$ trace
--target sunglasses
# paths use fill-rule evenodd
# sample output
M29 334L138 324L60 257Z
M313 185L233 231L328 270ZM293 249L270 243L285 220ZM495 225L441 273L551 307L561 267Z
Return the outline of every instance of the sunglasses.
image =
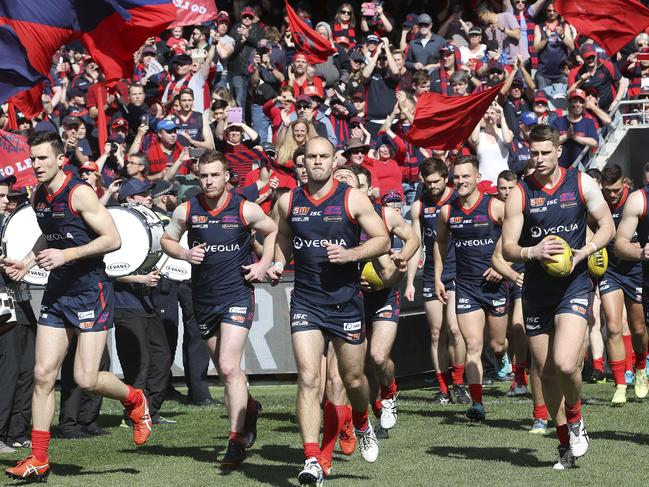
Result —
M365 154L366 152L366 150L364 149L360 149L354 149L350 150L350 154L354 154L352 155L359 154Z
M298 104L297 106L296 104L296 109L299 110L304 110L310 108L310 105L306 104Z
M347 15L351 15L352 12L349 10L341 10L340 13L343 14Z
M250 19L250 20L254 19L254 16L247 14L248 15L244 15L243 14L242 19Z
M92 174L93 172L94 171L86 170L83 170L79 171L79 173L80 176Z
M168 133L173 134L177 132L177 129L173 128L175 129L168 129L170 130L162 129L163 131Z

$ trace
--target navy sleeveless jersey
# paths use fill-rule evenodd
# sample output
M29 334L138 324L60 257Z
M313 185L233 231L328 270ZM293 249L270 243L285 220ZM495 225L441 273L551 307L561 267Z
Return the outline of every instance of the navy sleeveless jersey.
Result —
M458 280L482 281L484 272L491 266L491 261L497 240L500 238L501 228L494 220L491 215L491 204L494 197L481 193L473 207L467 209L462 207L460 198L455 199L449 206L449 218L447 223L455 245L456 259L456 272Z
M420 212L420 220L423 233L423 241L425 248L426 256L424 265L425 271L434 272L434 259L433 250L434 244L437 234L437 229L438 217L442 207L446 204L453 203L458 197L457 193L453 191L445 198L438 200L434 199L428 192L424 190L420 198L421 207ZM445 260L442 276L442 280L448 277L452 278L455 277L456 266L455 247L453 244L452 236L450 235L446 261Z
M394 235L390 234L390 246L391 250L399 250L403 248L403 241ZM373 203L374 209L378 215L382 220L387 228L387 223L385 213L385 207L377 203ZM360 243L363 243L369 239L363 230L361 228L360 239Z
M642 266L640 262L625 261L619 258L615 253L615 238L607 244L608 262L608 270L627 277L639 277L642 272ZM614 208L609 207L611 211L616 230L621 220L623 210L629 195L629 188L625 186L623 194L617 206ZM632 243L638 243L638 234L636 231L631 240Z
M330 263L327 256L326 245L331 242L345 248L354 248L360 244L360 227L349 213L347 203L348 194L352 188L335 180L331 191L321 199L316 200L308 192L307 187L298 187L290 193L287 221L293 232L293 251L295 266L294 296L312 303L330 305L346 303L353 299L360 291L360 275L358 263L354 262L342 265Z
M46 239L48 248L63 250L80 246L87 244L99 236L89 227L83 219L71 206L71 199L73 191L79 186L88 184L68 174L61 188L54 195L49 195L43 185L38 185L34 196L33 205L38 224ZM70 262L50 272L46 292L59 295L74 296L98 284L108 280L102 255L93 258L80 259Z
M192 282L193 302L200 304L217 304L250 293L251 286L244 278L245 274L241 266L250 264L251 238L243 213L244 198L232 192L228 192L226 201L222 207L210 210L203 194L195 196L188 202L186 219L188 232L188 241L190 248L205 242L205 255L202 264L192 266Z
M643 248L649 241L649 232L648 209L649 184L638 190L642 192L643 199L644 201L643 212L639 220L637 228L637 235L638 241ZM649 262L643 260L642 264L643 274L643 293L645 296L649 289Z
M534 246L549 234L561 237L575 250L585 246L587 219L587 207L581 187L581 172L561 168L561 178L554 188L544 188L532 175L523 179L519 184L523 194L522 204L524 217L524 225L521 233L520 244L524 247ZM587 260L581 261L570 276L562 277L553 277L545 271L538 260L526 261L523 290L527 293L539 292L539 295L555 294L562 295L568 292L592 288L592 282L587 272Z

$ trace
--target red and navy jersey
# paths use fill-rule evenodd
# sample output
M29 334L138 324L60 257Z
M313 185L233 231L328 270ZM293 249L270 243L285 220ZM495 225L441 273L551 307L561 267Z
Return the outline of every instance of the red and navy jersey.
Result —
M579 249L585 245L587 220L587 206L582 189L580 172L561 168L561 178L553 188L546 188L536 180L533 174L518 183L523 193L522 205L524 218L524 224L520 239L520 246L527 247L536 245L545 237L549 235L559 236L567 242L572 249ZM559 293L581 289L591 289L592 283L587 272L587 264L586 260L579 263L571 275L559 278L552 276L545 271L538 260L531 260L526 262L524 281L524 292L529 293L539 292L541 296L551 290Z
M56 193L49 195L44 185L39 185L35 191L33 205L38 224L46 240L48 248L63 250L88 244L98 236L83 219L72 207L71 202L73 191L80 186L88 184L68 174L63 184ZM46 293L69 296L77 295L93 286L108 280L102 256L97 256L69 262L50 272Z
M471 208L464 208L459 197L449 204L449 212L447 224L455 247L457 280L463 280L482 281L484 272L491 267L491 261L495 248L496 243L500 236L501 228L491 214L492 202L496 199L489 195L480 192L479 198Z
M360 275L358 263L354 262L341 265L330 263L327 255L326 244L331 243L348 249L356 247L360 244L360 227L357 222L350 214L348 208L348 199L351 188L335 180L328 194L317 200L310 194L306 186L296 188L291 192L286 219L293 233L293 253L295 265L295 275L294 296L312 303L329 305L350 302L360 291Z
M189 136L192 140L203 141L203 119L201 113L194 111L192 111L185 117L180 114L176 114L176 124L178 128L178 141L184 146L188 146L189 142L184 135Z
M421 205L420 214L420 220L423 233L423 241L425 248L426 256L424 266L434 272L434 260L433 249L437 234L437 227L438 219L442 206L453 202L459 197L455 191L451 191L446 198L438 200L434 199L427 191L423 191L420 200ZM454 277L456 264L455 250L451 236L449 242L446 261L444 263L443 274L442 278L447 277Z
M637 230L637 235L638 241L643 248L649 241L649 230L648 207L649 185L645 185L643 188L639 189L643 197L643 211L639 219ZM642 261L643 277L643 290L649 290L649 262L645 261Z
M251 286L244 278L242 266L250 264L251 240L250 230L243 214L244 198L233 192L228 192L226 202L220 207L211 211L202 193L188 201L186 217L189 246L193 247L205 243L205 255L202 264L192 266L192 286L194 303L208 305L249 294Z
M626 261L619 258L615 253L615 239L607 244L608 262L608 270L630 278L642 275L642 266L640 262ZM616 207L609 207L611 212L616 229L621 221L623 210L629 195L629 188L625 186L623 192L622 196ZM631 240L632 243L638 243L638 234L636 231Z

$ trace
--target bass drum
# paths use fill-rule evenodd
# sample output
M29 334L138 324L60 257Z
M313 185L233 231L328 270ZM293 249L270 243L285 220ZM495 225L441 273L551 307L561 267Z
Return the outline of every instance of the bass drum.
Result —
M162 254L160 242L163 232L163 226L162 222L155 212L140 204L123 205L107 208L114 221L121 237L121 248L104 256L108 277L120 277L132 274L145 274L151 271L159 260Z
M170 280L179 282L188 281L191 277L191 265L186 261L173 258L165 254L164 254L156 265L156 267L160 270L160 274ZM183 248L188 249L188 241L187 232L185 232L179 242Z
M3 255L12 260L21 260L31 251L34 245L42 233L38 225L35 213L29 202L25 203L16 209L10 216L3 229L1 238ZM35 265L28 271L23 280L29 284L34 285L45 286L48 280L49 272Z

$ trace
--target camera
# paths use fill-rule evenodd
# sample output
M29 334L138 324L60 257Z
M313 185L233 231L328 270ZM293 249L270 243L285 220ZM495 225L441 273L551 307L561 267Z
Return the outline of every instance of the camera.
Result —
M256 54L260 56L261 57L264 55L269 53L269 49L267 47L263 47L263 46L261 47L257 47L256 50Z
M140 118L140 124L143 125L148 125L148 116L146 115L141 115Z
M118 150L118 144L115 142L111 142L111 147L110 152L111 154L115 154Z

